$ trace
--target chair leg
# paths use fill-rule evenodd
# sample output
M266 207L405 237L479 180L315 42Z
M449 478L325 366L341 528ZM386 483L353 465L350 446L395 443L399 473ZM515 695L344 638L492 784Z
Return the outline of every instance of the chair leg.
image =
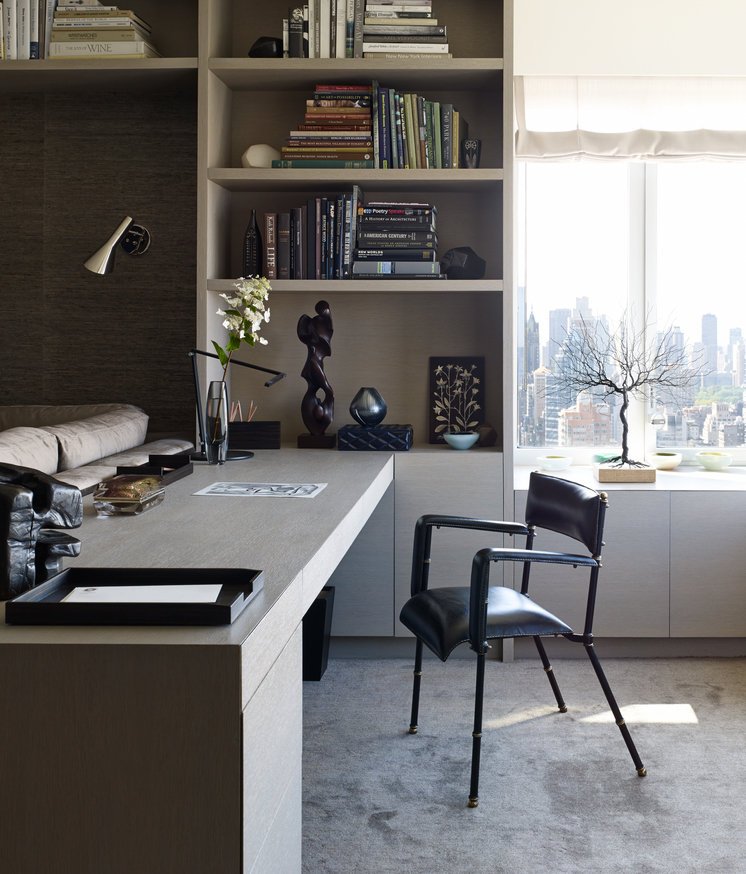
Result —
M595 650L593 643L584 645L613 714L638 773L642 777L646 775L646 770L641 760L631 736L601 665Z
M422 660L423 645L421 640L417 639L416 644L414 672L413 687L412 703L409 733L414 735L418 730L418 715L420 688Z
M567 712L567 707L564 701L551 665L540 637L535 635L533 638L536 646L548 679L556 699L558 707L560 712Z
M478 789L480 765L483 707L483 695L485 664L485 653L477 653L477 662L473 735L471 773L471 782L468 806L473 808L478 806Z

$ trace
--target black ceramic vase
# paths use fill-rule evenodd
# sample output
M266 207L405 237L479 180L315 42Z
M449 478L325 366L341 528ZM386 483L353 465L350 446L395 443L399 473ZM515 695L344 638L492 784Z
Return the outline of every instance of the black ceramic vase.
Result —
M360 424L367 427L378 425L385 417L387 410L386 403L378 391L371 387L364 387L359 389L352 401L349 408L351 416Z

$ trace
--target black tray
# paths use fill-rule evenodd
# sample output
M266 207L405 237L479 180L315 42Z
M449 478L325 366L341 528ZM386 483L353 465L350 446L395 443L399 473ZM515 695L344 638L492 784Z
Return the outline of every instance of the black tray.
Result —
M248 569L137 569L115 568L68 568L46 582L7 602L5 613L5 623L29 625L226 625L232 623L263 585L263 571ZM61 601L73 588L82 587L218 584L223 586L215 603L121 603L87 604Z
M138 466L132 465L117 466L116 475L129 474L137 474L145 476L152 475L160 476L164 486L193 473L193 465L188 454L178 454L176 455L149 455L148 462Z

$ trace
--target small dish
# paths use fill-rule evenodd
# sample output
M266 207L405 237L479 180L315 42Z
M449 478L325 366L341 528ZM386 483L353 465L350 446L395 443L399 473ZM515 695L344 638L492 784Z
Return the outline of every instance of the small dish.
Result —
M542 470L553 471L559 471L567 468L572 464L572 460L569 456L553 454L540 457L537 460Z
M722 470L730 464L733 457L729 454L724 452L713 450L703 450L696 453L696 460L706 469L712 471Z
M443 436L446 442L454 449L468 449L476 443L479 435L475 432L469 432L467 433L445 433Z
M682 454L677 452L667 451L659 451L651 453L649 460L650 464L657 469L662 470L674 470L682 461Z

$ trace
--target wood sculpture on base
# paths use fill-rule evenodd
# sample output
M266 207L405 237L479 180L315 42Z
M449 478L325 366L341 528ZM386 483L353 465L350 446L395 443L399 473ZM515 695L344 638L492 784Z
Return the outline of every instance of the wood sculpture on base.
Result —
M315 306L316 316L312 318L305 314L300 317L297 328L298 337L308 348L307 360L301 372L308 385L301 404L302 419L309 433L299 435L297 443L300 448L334 448L337 435L324 433L333 421L334 405L334 393L325 375L323 362L324 358L331 355L331 338L333 330L330 308L328 302L321 300Z

